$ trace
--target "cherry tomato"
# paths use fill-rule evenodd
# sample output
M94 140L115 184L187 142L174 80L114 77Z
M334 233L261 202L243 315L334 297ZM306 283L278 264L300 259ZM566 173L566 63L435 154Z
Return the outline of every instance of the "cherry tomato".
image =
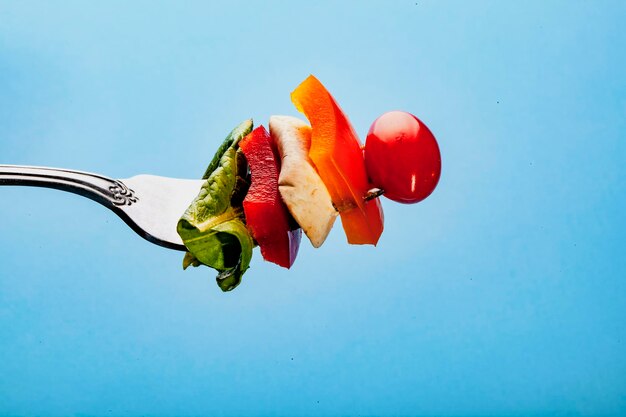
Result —
M366 169L373 186L384 189L384 196L397 202L409 204L418 202L429 196L435 188L440 178L441 166L441 158L438 145L434 136L425 124L412 114L400 111L392 111L384 114L374 121L368 133L364 152Z

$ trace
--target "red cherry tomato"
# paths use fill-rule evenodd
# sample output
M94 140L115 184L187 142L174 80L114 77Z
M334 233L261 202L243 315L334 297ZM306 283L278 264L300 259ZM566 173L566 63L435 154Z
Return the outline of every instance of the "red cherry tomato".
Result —
M439 181L441 169L441 158L439 148L434 136L425 124L412 114L400 111L392 111L384 114L374 121L367 135L364 154L367 173L373 185L384 190L384 195L390 199L402 203L417 203L430 195Z

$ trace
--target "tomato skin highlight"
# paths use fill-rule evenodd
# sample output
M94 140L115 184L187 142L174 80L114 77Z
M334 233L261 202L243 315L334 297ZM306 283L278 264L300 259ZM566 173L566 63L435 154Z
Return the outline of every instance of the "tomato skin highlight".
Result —
M371 244L376 245L383 230L384 221L382 207L379 199L365 201L364 197L371 186L368 180L360 141L348 119L335 100L318 79L311 75L306 79L292 92L291 97L298 110L305 114L311 125L312 130L309 156L313 162L332 199L333 204L339 212L347 239L350 244Z
M433 134L423 122L410 113L399 111L392 111L384 114L374 121L368 132L364 153L367 172L373 185L384 190L384 196L394 201L407 204L417 203L430 195L438 184L441 172L441 157L439 147Z
M301 231L299 227L294 230L291 217L279 193L278 182L281 161L276 144L263 126L259 126L244 138L239 145L249 163L251 174L251 184L243 203L244 213L247 227L260 247L262 256L265 260L286 268L290 268L295 260L301 240Z

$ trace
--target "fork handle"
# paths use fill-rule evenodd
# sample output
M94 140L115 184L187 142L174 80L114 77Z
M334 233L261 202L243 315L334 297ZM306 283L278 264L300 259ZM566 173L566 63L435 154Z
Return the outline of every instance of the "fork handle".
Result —
M77 194L91 199L111 209L118 209L122 206L130 205L138 201L133 191L126 186L123 182L100 175L86 172L55 168L12 165L0 165L0 185L29 186L52 188Z

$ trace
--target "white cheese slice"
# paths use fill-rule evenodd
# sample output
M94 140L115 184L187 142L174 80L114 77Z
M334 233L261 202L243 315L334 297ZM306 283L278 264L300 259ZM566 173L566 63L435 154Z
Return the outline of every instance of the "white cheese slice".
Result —
M281 168L279 178L279 191L289 211L311 242L314 247L320 247L326 238L332 227L337 216L337 212L333 207L331 197L308 155L311 138L311 127L300 119L289 116L271 116L269 123L270 134L277 145L281 159Z

